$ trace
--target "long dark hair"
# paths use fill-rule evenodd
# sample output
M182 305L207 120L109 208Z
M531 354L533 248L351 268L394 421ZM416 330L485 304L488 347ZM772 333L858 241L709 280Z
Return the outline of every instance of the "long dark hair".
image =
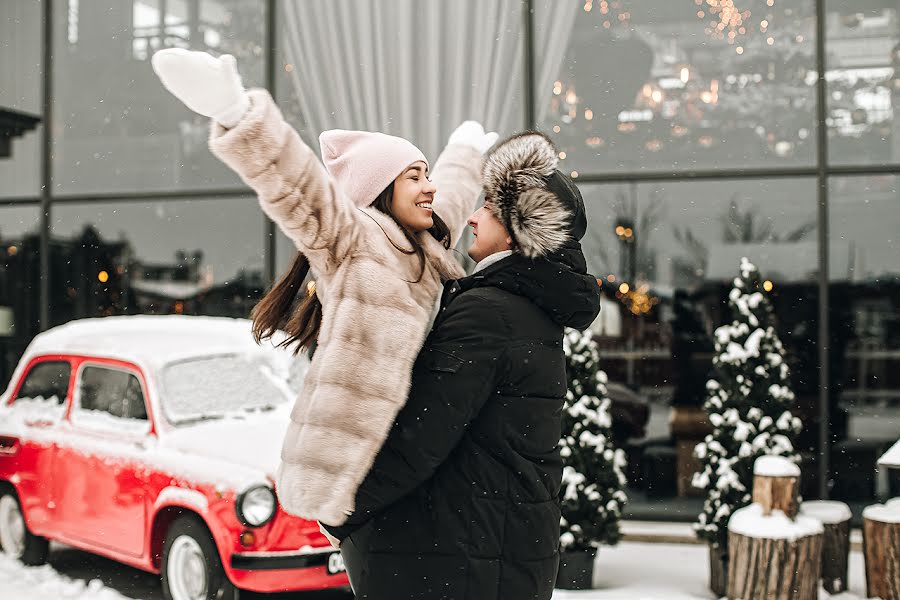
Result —
M252 310L250 315L253 322L252 330L254 338L257 342L270 338L280 329L289 335L279 346L287 347L294 346L295 354L311 346L317 338L322 320L322 305L315 291L314 284L308 287L302 285L309 274L310 267L307 257L298 251L290 268ZM425 270L425 255L423 247L414 234L398 222L391 209L394 187L393 181L372 203L372 207L391 217L400 227L412 248L408 249L399 246L385 234L396 249L407 255L416 254L420 261L420 275L414 283L420 282ZM448 226L437 214L433 213L433 226L427 231L448 250L450 246L450 231Z

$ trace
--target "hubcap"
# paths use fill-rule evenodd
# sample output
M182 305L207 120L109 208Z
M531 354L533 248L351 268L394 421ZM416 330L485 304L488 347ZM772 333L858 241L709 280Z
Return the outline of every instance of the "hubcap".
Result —
M174 540L169 551L167 566L167 576L170 590L174 600L206 600L208 586L206 564L206 559L198 542L190 536L182 535Z
M19 560L24 553L25 545L25 524L17 502L11 495L0 496L0 540L4 553Z

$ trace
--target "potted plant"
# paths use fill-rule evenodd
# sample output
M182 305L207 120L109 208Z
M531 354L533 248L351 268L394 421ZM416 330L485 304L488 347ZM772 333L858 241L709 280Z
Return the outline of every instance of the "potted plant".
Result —
M625 484L624 469L626 460L622 450L614 448L611 432L610 403L605 387L606 375L599 368L599 353L590 333L569 330L563 339L567 360L568 389L566 406L563 415L563 431L560 448L564 466L561 505L560 565L556 587L563 589L588 589L592 587L596 553L600 544L615 545L620 539L619 520L627 498L623 490Z

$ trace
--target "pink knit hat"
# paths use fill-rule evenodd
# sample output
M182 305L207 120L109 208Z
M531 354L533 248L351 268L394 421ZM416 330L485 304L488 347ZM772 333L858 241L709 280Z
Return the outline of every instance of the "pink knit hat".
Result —
M411 164L418 161L428 162L421 150L405 139L376 132L352 131L335 129L322 132L319 137L322 158L326 168L353 202L360 207L369 206L385 188Z

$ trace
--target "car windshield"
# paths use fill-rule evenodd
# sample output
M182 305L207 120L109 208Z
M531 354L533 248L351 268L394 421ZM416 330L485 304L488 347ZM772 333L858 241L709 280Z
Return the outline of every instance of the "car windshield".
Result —
M163 368L161 377L163 410L170 422L180 424L241 414L254 411L269 410L290 400L291 396L287 380L275 374L271 365L262 356L230 355L210 356L171 363Z

